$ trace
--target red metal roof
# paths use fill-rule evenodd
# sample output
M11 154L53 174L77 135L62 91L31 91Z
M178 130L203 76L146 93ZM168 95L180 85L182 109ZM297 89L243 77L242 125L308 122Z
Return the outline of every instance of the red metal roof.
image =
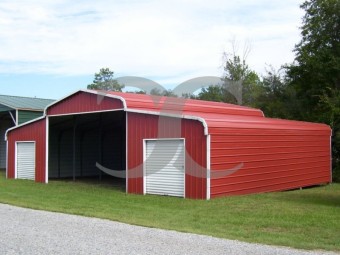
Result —
M128 109L132 109L148 111L165 112L176 112L185 114L190 113L209 113L215 113L231 115L256 116L263 117L264 115L261 110L248 107L224 103L198 100L189 99L150 95L129 93L115 92L107 92L107 94L123 97L125 101Z
M330 132L330 127L324 124L287 120L280 119L266 118L261 110L248 107L224 103L189 99L164 97L141 94L114 92L108 92L108 94L118 96L124 99L126 103L127 110L132 110L150 112L157 114L169 114L198 117L206 121L208 128L235 128L270 129L307 130L312 131L314 130Z

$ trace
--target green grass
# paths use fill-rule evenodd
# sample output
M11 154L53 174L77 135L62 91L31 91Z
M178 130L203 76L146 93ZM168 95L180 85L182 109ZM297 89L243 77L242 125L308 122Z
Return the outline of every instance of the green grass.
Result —
M201 234L230 239L307 249L319 249L340 251L340 184L336 184L308 189L292 191L223 198L206 201L183 199L168 197L132 195L127 195L120 189L105 185L91 184L82 182L52 181L47 185L21 180L5 180L5 174L0 172L0 203L10 204L23 207L95 217L137 225Z

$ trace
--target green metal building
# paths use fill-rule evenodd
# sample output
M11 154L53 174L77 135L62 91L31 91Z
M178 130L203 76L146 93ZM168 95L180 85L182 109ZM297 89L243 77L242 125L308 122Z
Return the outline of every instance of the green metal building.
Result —
M10 128L32 120L36 118L41 117L46 106L54 102L54 100L37 98L20 97L16 96L0 95L0 169L6 168L6 150L5 135L6 131Z

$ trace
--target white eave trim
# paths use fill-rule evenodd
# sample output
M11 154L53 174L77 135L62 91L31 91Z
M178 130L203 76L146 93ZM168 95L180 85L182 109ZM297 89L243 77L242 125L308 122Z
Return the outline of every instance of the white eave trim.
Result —
M107 97L121 100L123 104L124 110L128 109L127 108L127 105L125 100L124 98L120 96L114 95L111 94L98 91L83 89L79 90L78 90L48 105L44 110L44 115L47 115L47 110L54 105L55 105L64 100L80 92L83 92L97 95Z
M24 111L39 112L43 113L44 109L38 109L24 108L17 108L17 110Z
M207 158L207 176L206 174L207 181L207 185L206 183L207 188L206 195L206 199L209 200L211 199L211 136L209 135L207 135L207 150L206 154Z
M105 91L101 91L87 90L84 89L80 90L80 92L84 92L93 94L102 96L112 98L121 100L123 104L123 107L125 111L127 110L127 106L126 101L123 97L116 95L115 95L108 93L103 92Z
M19 125L8 129L5 134L5 141L7 141L7 136L8 132L30 124L41 120L45 118L45 116L42 116L38 118L32 120Z

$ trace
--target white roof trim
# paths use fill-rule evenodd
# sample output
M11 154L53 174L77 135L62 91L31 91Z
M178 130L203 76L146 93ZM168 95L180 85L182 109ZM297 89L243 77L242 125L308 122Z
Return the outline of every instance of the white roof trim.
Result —
M102 92L102 96L103 96L111 98L118 99L122 101L124 110L127 110L127 106L126 101L123 97L115 95L114 95L107 93L103 93L105 92L99 91L100 92L92 90L83 89L79 91L83 92L90 93L98 95L101 95L101 92Z
M91 94L100 95L107 97L121 100L123 104L124 110L128 109L127 108L126 102L124 98L120 96L113 95L108 93L104 93L100 94L100 92L92 90L82 89L80 90L78 90L50 104L46 107L44 111L44 115L47 115L47 110L54 105L57 104L62 101L80 92L90 93Z
M45 118L47 116L43 115L45 116L42 116L38 118L32 120L19 125L8 129L5 134L5 141L7 141L7 136L8 132L30 124L41 120Z

